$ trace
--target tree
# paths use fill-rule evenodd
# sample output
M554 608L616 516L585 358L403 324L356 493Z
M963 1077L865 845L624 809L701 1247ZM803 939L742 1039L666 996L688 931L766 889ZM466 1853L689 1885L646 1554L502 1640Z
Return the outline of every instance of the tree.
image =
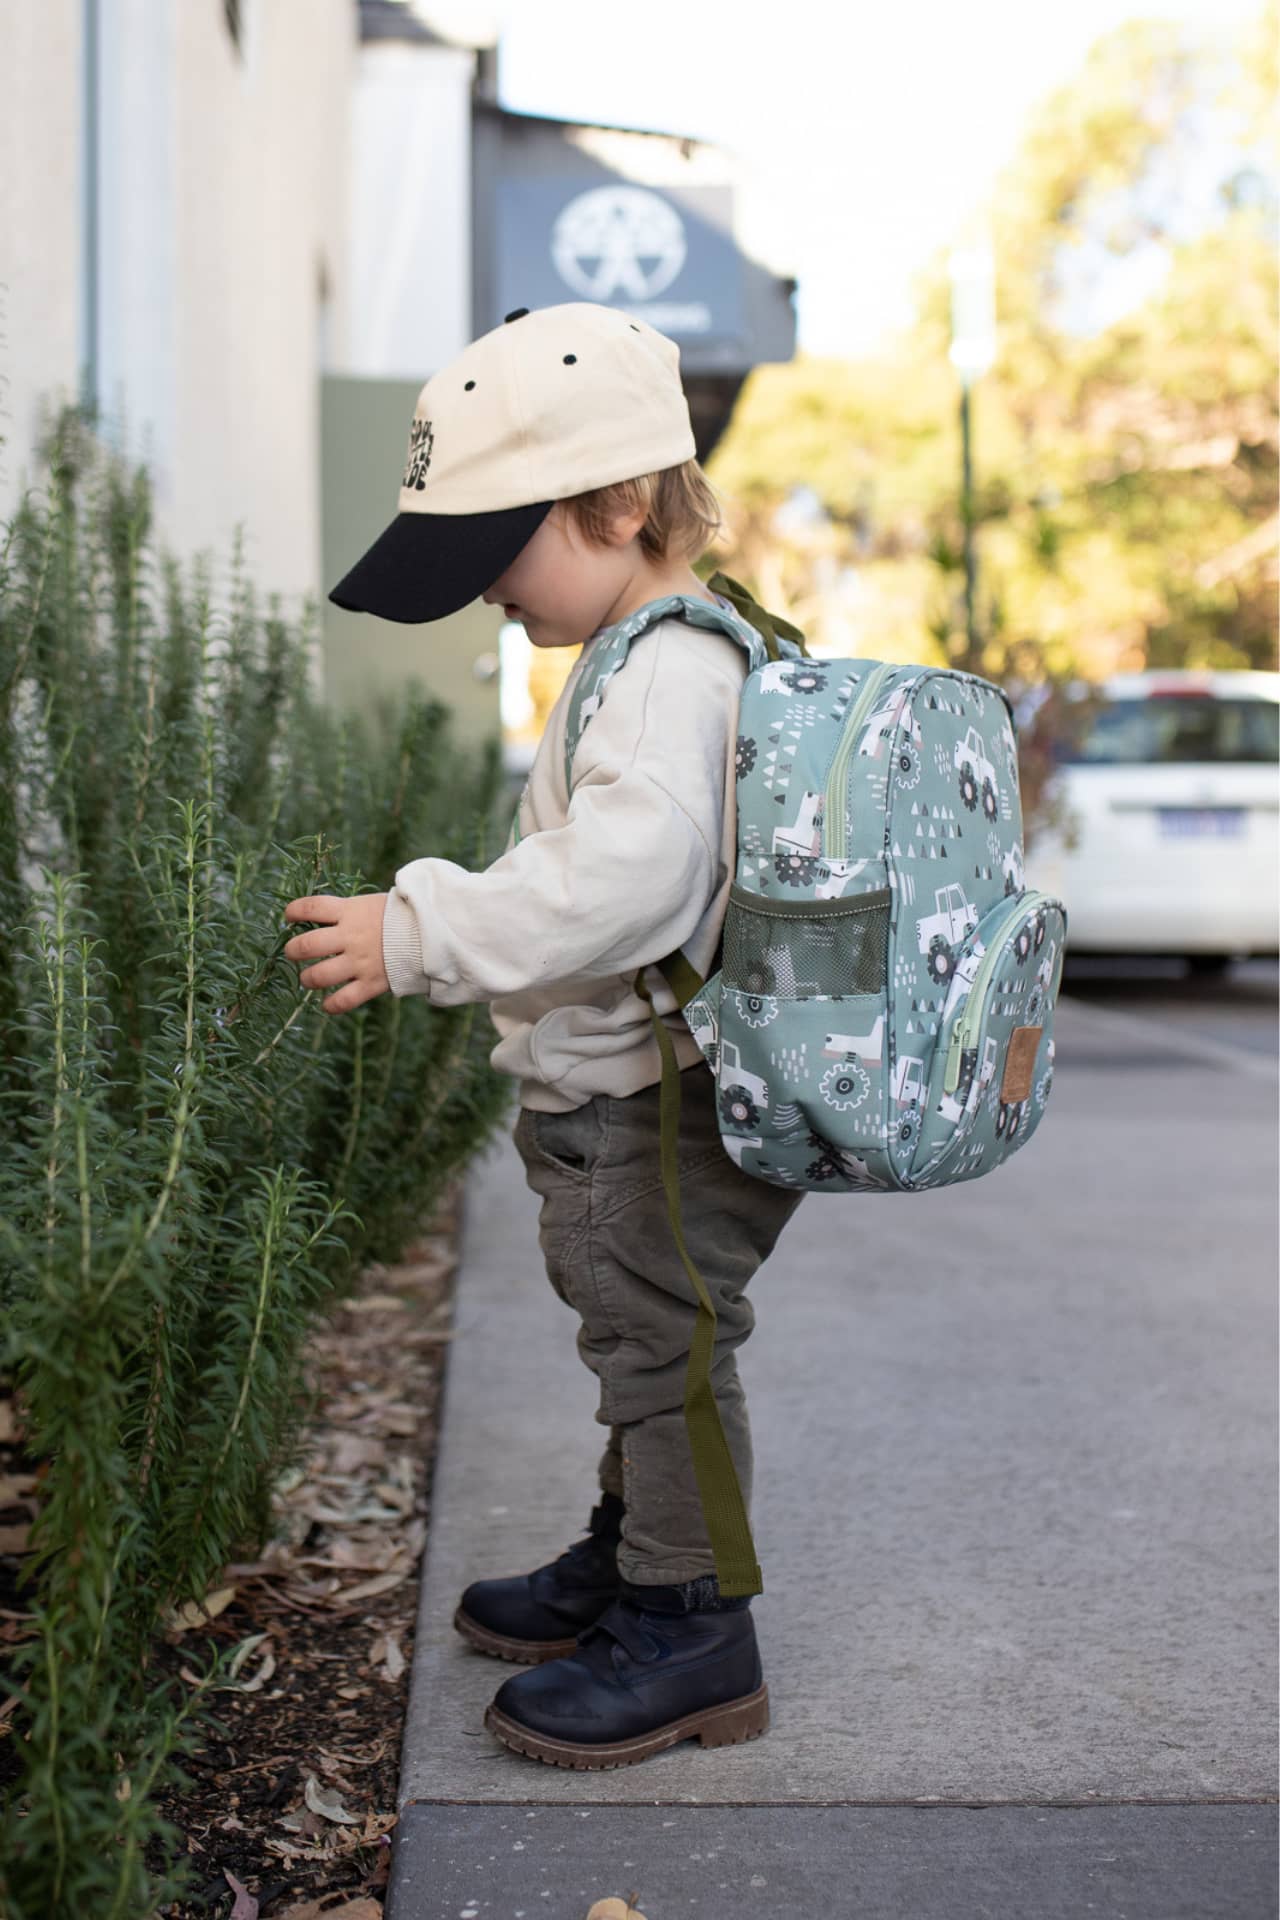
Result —
M708 471L725 495L733 549L717 558L812 635L814 650L958 664L1025 687L1146 665L1272 666L1275 661L1277 414L1275 207L1265 174L1278 10L1273 1L1225 55L1161 21L1135 22L1097 42L1074 79L1047 98L992 194L990 213L997 258L998 363L976 390L980 644L970 653L962 622L957 385L948 360L950 291L945 252L929 260L917 283L917 320L881 359L850 362L807 358L755 370ZM1217 192L1207 218L1186 184L1211 177ZM1115 295L1138 275L1147 291L1124 307ZM807 513L787 511L801 488L817 496Z

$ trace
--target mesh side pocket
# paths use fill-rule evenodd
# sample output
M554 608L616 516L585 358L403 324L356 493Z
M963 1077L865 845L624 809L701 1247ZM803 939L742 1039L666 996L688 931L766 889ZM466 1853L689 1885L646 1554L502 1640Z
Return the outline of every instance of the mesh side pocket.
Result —
M879 993L887 986L887 953L891 890L887 888L846 899L796 902L764 899L732 885L725 918L722 968L724 985L749 994L794 999L815 995Z

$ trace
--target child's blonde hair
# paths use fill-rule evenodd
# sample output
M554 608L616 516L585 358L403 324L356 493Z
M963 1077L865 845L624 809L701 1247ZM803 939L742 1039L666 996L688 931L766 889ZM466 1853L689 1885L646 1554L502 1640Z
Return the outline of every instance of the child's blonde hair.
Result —
M673 550L688 561L698 557L722 530L723 520L717 497L695 457L676 466L610 484L563 500L560 505L567 511L588 541L603 546L612 519L643 507L647 516L637 535L642 549L651 560L666 560Z

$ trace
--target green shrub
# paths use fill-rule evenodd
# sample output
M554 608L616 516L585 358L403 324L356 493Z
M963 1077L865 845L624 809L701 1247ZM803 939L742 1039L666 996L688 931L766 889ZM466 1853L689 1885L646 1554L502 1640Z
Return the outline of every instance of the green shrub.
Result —
M0 1364L20 1395L28 1444L46 1475L23 1582L37 1632L17 1649L16 1755L0 1843L0 1903L12 1920L143 1916L182 1886L180 1862L154 1883L143 1851L177 1852L148 1799L200 1725L159 1683L148 1654L164 1609L204 1596L223 1565L266 1544L273 1479L295 1459L305 1417L299 1360L307 1330L371 1259L395 1259L452 1177L506 1119L511 1083L487 1065L493 1036L481 1006L443 1009L386 995L344 1016L326 1015L284 955L286 902L305 893L386 890L403 861L429 851L475 869L501 832L502 782L497 740L472 757L452 748L447 710L415 690L371 727L327 713L310 688L316 605L292 628L274 600L260 617L235 544L228 610L216 609L203 555L187 580L152 540L148 476L105 452L74 408L62 414L45 450L48 486L28 492L6 532L0 575Z

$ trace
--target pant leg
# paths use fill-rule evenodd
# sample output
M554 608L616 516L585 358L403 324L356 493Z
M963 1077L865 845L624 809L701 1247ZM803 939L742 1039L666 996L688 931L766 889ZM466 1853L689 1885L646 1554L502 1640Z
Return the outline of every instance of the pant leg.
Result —
M715 1570L689 1448L683 1403L689 1351L697 1316L697 1296L671 1232L659 1155L659 1084L622 1099L601 1095L569 1115L522 1113L515 1133L530 1184L543 1198L539 1234L552 1286L579 1314L578 1352L601 1382L597 1420L610 1426L610 1442L600 1462L601 1484L615 1490L619 1459L626 1510L617 1564L625 1577L639 1584L684 1581ZM678 1159L684 1240L717 1309L711 1384L749 1512L753 1462L749 1419L735 1352L753 1329L755 1315L744 1290L804 1195L743 1174L720 1141L714 1077L701 1062L682 1072Z
M615 1423L611 1425L609 1441L597 1467L598 1480L602 1492L608 1492L625 1501L625 1486L623 1448L624 1429Z

